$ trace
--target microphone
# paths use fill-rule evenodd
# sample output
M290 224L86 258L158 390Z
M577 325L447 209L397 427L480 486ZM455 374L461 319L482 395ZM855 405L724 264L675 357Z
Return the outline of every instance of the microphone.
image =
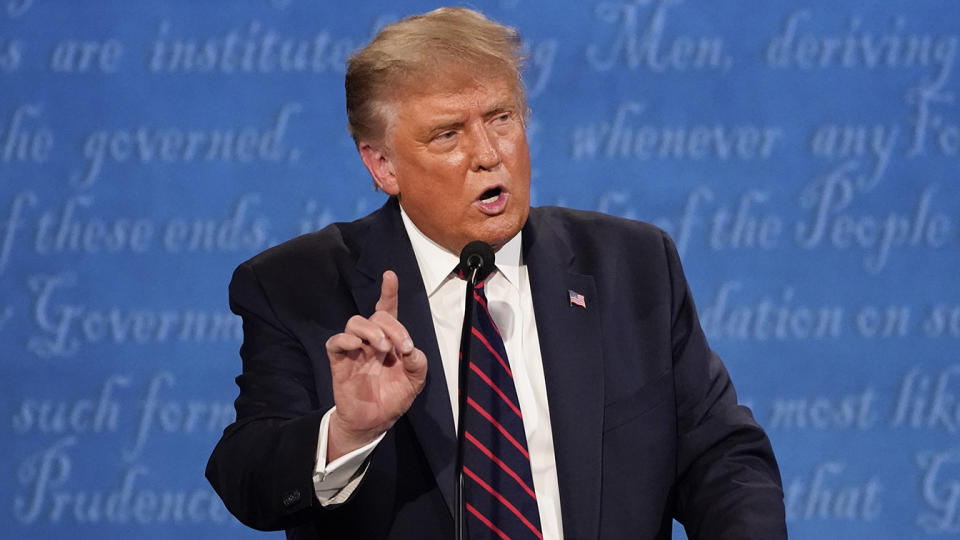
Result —
M470 343L472 335L472 316L474 308L474 287L491 273L495 266L495 256L493 248L487 243L480 241L474 241L467 244L461 252L459 269L467 280L465 299L465 308L460 345L458 382L458 410L456 459L455 464L455 540L466 539L463 486L463 467L466 399L468 394L467 381L470 359Z
M494 268L495 264L495 256L493 248L487 243L480 241L472 241L465 246L461 252L460 257L460 264L459 268L465 277L471 285L475 285L487 277Z

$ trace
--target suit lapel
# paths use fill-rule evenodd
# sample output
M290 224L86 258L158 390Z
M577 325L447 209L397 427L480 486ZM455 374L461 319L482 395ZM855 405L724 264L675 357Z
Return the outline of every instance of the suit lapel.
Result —
M574 271L574 256L567 242L551 227L542 222L541 214L534 208L524 229L524 261L528 268L549 404L560 494L564 537L570 539L596 538L599 530L601 491L601 476L603 397L603 358L600 316L601 308L593 277ZM568 291L583 294L587 308L571 304Z
M602 446L603 382L600 306L593 277L576 272L572 250L553 228L541 223L540 213L534 208L524 229L523 256L528 269L543 362L559 483L564 534L567 539L595 538L599 530ZM391 198L372 221L351 278L351 288L361 315L372 314L379 296L382 272L390 268L397 273L400 282L398 316L428 360L428 373L424 388L406 415L415 432L449 509L453 513L454 458L456 443L452 413L429 306L419 269L400 217L397 201ZM568 293L572 290L585 296L586 309L570 304Z
M424 352L428 360L428 372L424 387L406 414L415 432L449 509L453 512L454 459L456 448L456 438L451 408L442 364L427 297L417 262L401 220L398 202L392 197L372 222L351 279L351 288L360 313L365 316L372 314L379 297L383 271L390 269L396 273L399 281L398 306L398 319L405 326L417 347Z

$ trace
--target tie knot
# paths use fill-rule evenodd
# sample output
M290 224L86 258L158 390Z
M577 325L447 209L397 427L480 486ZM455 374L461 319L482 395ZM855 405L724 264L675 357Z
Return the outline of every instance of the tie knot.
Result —
M463 271L458 265L454 270L454 274L455 273L459 279L467 281L467 277ZM478 282L474 287L476 289L483 290L485 283L486 279L490 277L493 273L492 271L486 278Z

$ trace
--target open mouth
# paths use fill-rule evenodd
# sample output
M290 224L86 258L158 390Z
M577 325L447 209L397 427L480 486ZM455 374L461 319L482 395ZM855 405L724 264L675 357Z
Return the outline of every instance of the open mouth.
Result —
M486 190L480 197L480 202L484 204L491 204L495 202L500 196L502 192L502 188L497 187Z
M504 211L506 207L509 194L500 185L486 190L478 197L474 204L482 213L492 216L498 215Z

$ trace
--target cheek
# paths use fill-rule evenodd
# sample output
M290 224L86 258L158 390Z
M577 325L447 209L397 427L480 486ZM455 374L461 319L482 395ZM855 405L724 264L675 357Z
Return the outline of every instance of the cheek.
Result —
M448 152L437 158L437 165L447 170L457 169L457 168L461 167L465 158L463 152Z
M500 140L500 149L501 155L515 157L518 150L519 142L516 137L502 137Z
M501 156L508 160L515 167L523 167L525 168L529 166L529 153L526 136L522 133L512 137L505 137L501 139Z

